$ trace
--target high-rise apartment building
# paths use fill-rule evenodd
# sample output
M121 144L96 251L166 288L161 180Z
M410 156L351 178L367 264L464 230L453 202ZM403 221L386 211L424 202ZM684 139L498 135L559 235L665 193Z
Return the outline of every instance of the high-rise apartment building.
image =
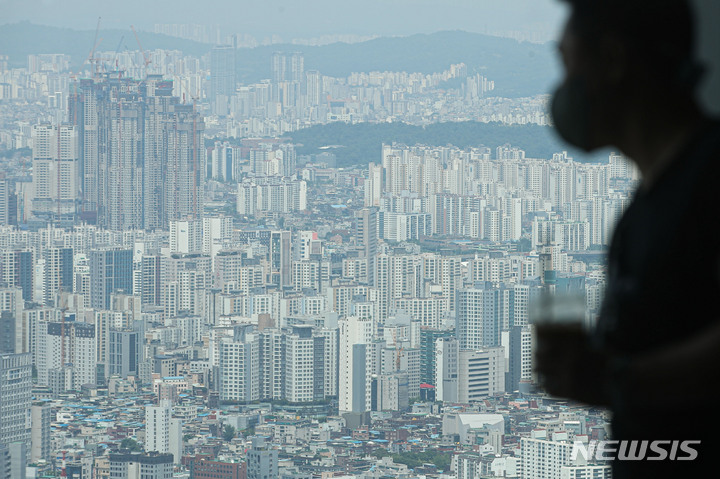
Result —
M423 328L420 332L420 382L437 386L436 381L436 341L441 338L450 338L454 337L454 330L442 330L430 328Z
M373 378L372 383L373 392L372 403L372 409L378 411L398 411L406 409L409 404L408 377L407 373L403 372L396 372L382 374Z
M313 326L294 326L291 334L285 335L284 381L285 385L284 398L291 402L310 402L316 400L323 400L326 395L324 390L325 382L325 369L324 338L313 335Z
M194 220L174 221L170 221L170 247L171 253L196 254L202 252L203 248L203 221L199 219Z
M33 144L33 212L42 214L65 215L76 213L76 202L80 191L78 167L79 161L78 139L77 128L73 125L65 125L55 126L47 124L34 125L32 132Z
M10 448L5 444L0 443L0 479L12 479L12 458Z
M158 306L162 305L161 272L161 255L143 255L141 259L141 290L140 292L142 304Z
M4 172L0 174L0 226L4 225L17 224L17 211L16 198L13 193L13 182L7 178Z
M373 336L374 328L373 319L369 317L350 316L339 321L340 333L338 394L339 398L339 411L344 412L361 413L371 410L371 384L374 360L374 352Z
M457 339L452 337L441 337L436 339L435 344L435 374L436 400L448 402L458 402L458 354L459 352Z
M495 287L490 282L478 283L472 288L463 288L456 291L456 327L457 337L461 349L479 349L485 347L500 345L500 333L502 329L501 316L502 304L500 300L500 289Z
M380 236L384 239L389 241L400 242L410 240L418 240L422 237L432 235L432 215L428 213L399 213L383 211L378 211L378 231Z
M377 242L378 233L377 230L377 211L373 208L364 208L355 213L355 236L357 244L362 248L364 257L367 261L367 282L368 286L376 286L376 280L375 276L376 270Z
M74 254L72 248L56 247L51 247L44 250L44 301L46 305L55 304L60 308L60 304L56 304L59 293L69 293L73 292Z
M271 274L269 283L274 284L280 287L292 286L292 233L289 231L273 231L270 233L269 254L268 260L271 270Z
M523 473L524 477L531 477L539 479L554 479L565 478L578 479L582 478L607 479L611 478L611 466L607 464L588 463L590 458L585 458L582 453L573 458L574 440L565 432L560 431L551 433L544 429L539 429L531 432L530 437L523 437L520 444Z
M0 443L0 479L26 479L27 448L27 444L22 441L18 441L7 444Z
M204 125L201 118L192 105L173 105L172 110L172 120L164 122L164 146L167 157L165 163L166 174L163 180L164 199L163 208L164 216L162 225L165 229L170 221L188 218L200 218L202 212L205 173L204 142L203 135Z
M277 102L287 107L296 106L301 97L305 95L305 85L306 79L304 65L304 56L302 52L293 52L288 54L283 52L274 52L271 59L272 97L272 101Z
M207 172L208 177L216 180L228 182L235 180L239 178L239 172L237 169L240 163L239 159L240 153L237 148L233 147L227 142L222 142L216 141L214 146L211 151L208 159Z
M180 419L172 417L172 406L170 401L166 400L161 400L159 405L145 406L145 413L146 436L144 446L147 453L156 452L162 454L168 453L172 455L174 463L179 464L182 456L182 424Z
M260 339L258 334L246 328L237 327L234 338L222 338L219 343L219 383L218 387L221 401L250 402L261 399Z
M29 445L30 437L30 420L32 377L32 355L28 353L21 354L0 354L0 444L6 445L19 441Z
M321 337L323 346L324 381L323 390L326 397L338 397L339 365L339 330L336 326L335 328L324 328L316 329L314 333L316 337ZM314 379L317 383L317 378Z
M381 201L383 189L383 170L382 165L377 165L371 162L368 166L368 178L365 182L364 187L364 205L367 207L377 207L381 206Z
M304 56L302 52L292 52L288 58L287 56L288 66L288 72L289 76L288 80L292 82L301 83L305 81Z
M111 296L115 292L121 290L128 294L132 293L133 253L131 249L105 248L90 251L90 290L92 307L98 309L109 309Z
M319 105L323 98L324 89L323 86L322 75L316 70L310 70L306 72L306 88L307 104L311 107Z
M17 353L28 352L24 344L28 334L23 318L24 302L22 296L22 290L17 286L6 288L0 288L0 353Z
M24 301L33 301L34 268L33 253L31 250L2 250L0 253L0 282L10 286L17 286L21 288Z
M37 338L35 342L36 347L34 352L39 384L50 386L55 394L61 394L70 389L79 390L83 384L95 384L98 378L98 343L97 330L94 324L74 321L74 317L70 317L64 322L41 322L37 324L35 333Z
M153 74L141 81L108 74L72 83L70 103L70 117L78 132L79 151L83 198L82 203L83 216L89 220L96 215L98 224L113 230L167 228L169 220L200 216L201 210L205 165L203 137L204 123L192 105L180 104L180 98L172 96L173 83Z
M405 375L403 382L406 389L406 393L410 398L419 397L420 393L420 349L409 348L409 343L405 342L406 347L399 345L381 348L379 358L379 368L375 368L382 374L387 374L392 375L397 373L401 373Z
M286 61L286 56L281 52L274 52L271 58L271 69L272 79L273 83L278 83L282 81L286 81L286 72L287 68Z
M51 427L51 422L53 418L51 406L41 403L36 403L31 406L31 438L30 461L35 462L42 460L49 460L51 451L50 439Z
M133 330L117 330L111 327L108 337L108 372L110 376L117 375L124 379L131 375L136 376L139 371L141 341L139 333Z
M511 393L521 389L521 383L529 384L532 378L532 332L529 325L523 326L513 326L508 330L502 332L502 344L505 349L507 367L505 385L507 392Z
M261 212L289 213L295 211L301 211L307 209L307 185L305 181L292 178L276 176L258 176L245 178L238 186L237 203L237 213L243 215L254 215Z
M318 329L311 325L295 325L286 329L266 328L261 331L254 331L252 326L236 327L233 338L221 338L218 343L219 383L220 399L226 401L249 402L255 400L286 400L295 403L305 403L324 399L337 393L337 329Z
M293 52L289 54L282 52L274 52L271 61L271 67L272 79L274 83L284 82L285 81L301 83L305 81L304 56L302 52Z
M220 96L224 96L226 104L230 96L234 95L236 87L236 49L231 45L218 45L213 47L210 53L210 97L211 101L215 101Z

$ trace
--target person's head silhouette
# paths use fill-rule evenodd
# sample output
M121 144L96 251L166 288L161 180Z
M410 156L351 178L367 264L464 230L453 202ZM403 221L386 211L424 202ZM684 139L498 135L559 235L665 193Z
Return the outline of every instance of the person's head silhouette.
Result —
M643 122L643 118L654 115L658 105L664 105L682 115L688 110L696 109L694 95L702 70L695 58L695 32L693 12L687 0L656 0L652 2L641 0L565 0L571 5L571 12L560 43L560 49L565 67L565 80L554 96L552 107L553 118L558 131L567 142L588 151L605 146L617 146L622 148L633 128L633 123Z

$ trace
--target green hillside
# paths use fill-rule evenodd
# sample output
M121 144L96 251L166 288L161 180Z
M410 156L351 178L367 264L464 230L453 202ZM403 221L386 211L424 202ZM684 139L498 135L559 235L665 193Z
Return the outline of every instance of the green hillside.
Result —
M507 143L525 150L527 157L538 158L551 158L554 153L566 151L575 159L581 161L595 161L607 159L607 152L604 151L589 155L570 149L559 140L552 128L535 125L520 125L512 126L474 122L460 122L456 123L439 123L422 127L402 123L376 124L365 123L350 125L342 123L335 123L315 126L285 135L294 142L303 145L298 148L298 154L305 155L330 151L337 156L337 166L344 167L359 165L364 166L371 162L380 162L382 144L395 142L409 145L422 144L433 146L451 145L462 148L485 146L490 147L494 158L496 147ZM320 148L331 145L340 147L329 150Z

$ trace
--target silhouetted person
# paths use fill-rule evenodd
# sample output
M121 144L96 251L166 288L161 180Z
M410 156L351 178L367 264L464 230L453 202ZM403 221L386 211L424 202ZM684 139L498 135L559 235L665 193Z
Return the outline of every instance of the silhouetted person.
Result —
M714 477L720 474L713 460L719 444L720 427L715 405L720 375L720 125L706 116L696 102L695 95L701 71L694 57L694 21L687 0L568 0L572 10L560 46L567 76L553 98L552 112L557 131L566 141L587 151L608 146L618 148L639 167L643 180L615 230L609 254L607 292L596 330L586 334L578 328L558 326L538 327L537 367L548 393L610 408L613 414L611 435L617 440L701 440L696 461L659 460L613 461L614 478ZM677 457L690 457L683 451L676 451Z

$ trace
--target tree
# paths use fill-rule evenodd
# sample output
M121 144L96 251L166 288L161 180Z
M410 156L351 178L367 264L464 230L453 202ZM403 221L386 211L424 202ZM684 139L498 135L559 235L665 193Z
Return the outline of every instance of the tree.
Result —
M229 442L235 437L236 433L235 427L232 426L228 424L226 424L223 429L222 438L227 442Z
M409 468L413 469L421 466L426 463L434 464L438 469L447 470L450 464L452 455L445 453L447 452L432 450L428 450L423 452L405 452L401 454L395 454L392 456L395 463L407 465Z
M372 455L378 459L380 459L387 456L391 456L391 455L386 449L382 448L378 448L374 450L373 450L371 454Z
M142 448L135 439L131 438L126 438L121 441L120 448L123 449L127 449L133 452L142 452Z
M518 244L518 251L521 252L527 252L531 251L532 247L532 244L530 238L527 238L523 237L517 242Z

